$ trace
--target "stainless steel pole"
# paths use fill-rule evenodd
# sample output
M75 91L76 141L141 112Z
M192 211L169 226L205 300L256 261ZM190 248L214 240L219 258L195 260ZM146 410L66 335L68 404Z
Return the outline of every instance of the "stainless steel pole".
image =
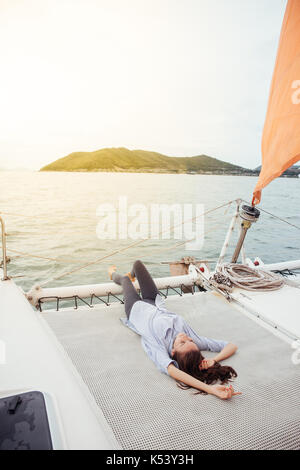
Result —
M254 222L255 222L259 219L260 211L253 206L243 205L241 209L239 214L241 219L242 219L240 236L235 249L234 253L232 257L231 263L236 263L238 259L241 250L248 230Z

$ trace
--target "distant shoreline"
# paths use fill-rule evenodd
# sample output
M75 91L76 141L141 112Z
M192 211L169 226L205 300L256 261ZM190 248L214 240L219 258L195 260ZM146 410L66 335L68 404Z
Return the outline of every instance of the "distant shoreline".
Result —
M186 175L195 176L199 175L214 176L258 176L258 172L257 174L245 172L238 173L234 172L196 172L174 171L152 170L144 170L130 169L122 170L100 169L91 170L81 169L74 170L35 170L33 171L43 172L60 173L64 172L69 173L112 173L143 174L163 174L182 175Z
M178 175L201 176L239 176L258 177L260 173L240 172L242 173L218 172L213 173L211 172L185 172L157 171L149 170L151 171L141 170L120 170L102 169L88 170L84 169L68 170L51 170L29 169L1 169L0 173L39 173L80 173L84 174L93 173L124 174L135 174L172 175ZM279 176L279 178L287 178L298 179L300 178L297 174L293 174L289 175L284 174Z
M240 172L242 173L218 172L213 173L209 172L199 172L195 173L189 172L154 171L150 170L151 171L127 170L123 170L99 169L91 170L80 169L76 170L32 170L32 171L52 173L85 173L83 174L92 173L106 173L115 174L119 173L126 174L152 174L156 175L160 174L171 175L207 176L241 176L258 177L260 173ZM280 175L279 178L288 178L299 179L299 175Z

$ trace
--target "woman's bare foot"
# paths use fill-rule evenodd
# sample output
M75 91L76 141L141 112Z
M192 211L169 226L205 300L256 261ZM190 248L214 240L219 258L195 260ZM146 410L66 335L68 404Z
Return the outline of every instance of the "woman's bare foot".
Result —
M136 277L131 275L131 272L129 272L125 275L128 276L131 281L131 282L135 282L136 278Z
M108 271L110 279L112 280L112 274L117 271L117 269L115 265L113 265L109 267Z

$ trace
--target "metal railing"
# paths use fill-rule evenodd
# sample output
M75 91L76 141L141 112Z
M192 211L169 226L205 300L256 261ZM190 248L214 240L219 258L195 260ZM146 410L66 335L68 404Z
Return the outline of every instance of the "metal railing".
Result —
M65 299L77 299L82 301L85 303L84 299L91 299L90 305L93 298L104 298L108 296L106 303L107 305L109 302L109 295L119 300L118 296L123 293L123 287L112 282L98 284L54 287L48 288L41 287L36 285L25 295L30 303L37 308L40 309L41 303L50 302L56 302ZM189 274L159 278L154 278L154 282L158 290L174 290L183 286L187 289L195 284L200 278L195 266L191 264L189 267ZM138 291L140 287L137 280L133 284ZM179 295L182 295L181 290Z
M56 311L60 311L63 307L61 309L61 302L67 301L70 302L69 308L73 307L76 311L79 306L79 302L92 309L98 303L94 303L94 298L105 304L107 307L111 305L110 297L114 297L116 300L122 304L124 304L124 299L119 297L109 292L106 294L101 296L106 298L104 299L98 296L93 293L89 296L91 300L87 300L86 301L87 297L83 298L75 294L73 296L67 297L51 296L53 297L39 297L36 307L40 312L49 310L46 307L43 311L43 304L47 304L47 302L56 302ZM169 294L169 290L172 290L176 295L182 296L186 293L195 294L196 288L200 291L204 291L206 290L195 282L192 284L187 286L181 283L179 287L180 291L171 286L167 286L162 289L167 292L157 291L163 296L161 297L167 298ZM140 292L139 288L137 292ZM73 305L70 305L72 301Z

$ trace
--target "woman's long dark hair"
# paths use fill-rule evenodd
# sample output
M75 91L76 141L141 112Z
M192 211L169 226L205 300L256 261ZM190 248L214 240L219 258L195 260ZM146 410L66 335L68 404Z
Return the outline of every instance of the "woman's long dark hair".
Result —
M192 350L184 354L180 354L175 352L173 358L178 363L179 369L187 373L197 379L209 385L214 384L219 381L223 384L228 383L233 378L237 377L237 373L232 367L228 366L221 366L217 361L213 366L206 369L200 369L199 366L204 358L200 350L196 351ZM187 389L192 388L192 387L177 381L178 388ZM202 393L206 393L198 390L195 394Z

